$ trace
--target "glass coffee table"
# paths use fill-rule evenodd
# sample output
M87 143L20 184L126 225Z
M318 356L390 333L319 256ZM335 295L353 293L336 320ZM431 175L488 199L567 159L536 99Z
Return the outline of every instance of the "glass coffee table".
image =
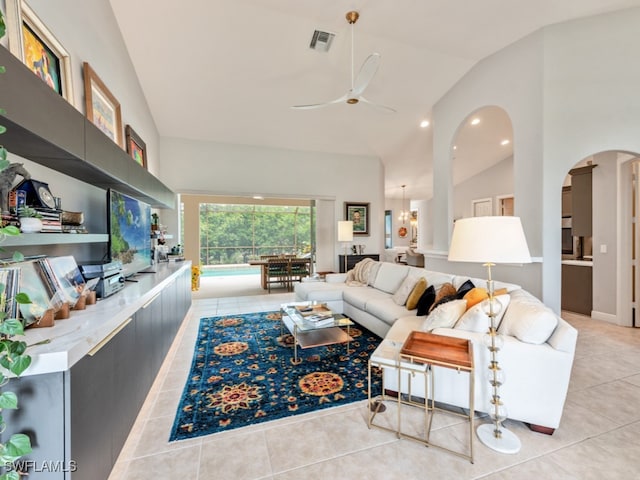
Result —
M341 343L347 343L347 355L349 351L349 342L354 339L350 336L350 328L354 323L347 317L341 314L337 314L330 311L325 304L321 302L309 301L305 302L291 303L281 305L281 337L284 332L284 326L293 335L294 363L299 363L297 352L298 346L303 349L308 348ZM313 321L318 316L327 316L322 319ZM346 332L340 327L348 327Z

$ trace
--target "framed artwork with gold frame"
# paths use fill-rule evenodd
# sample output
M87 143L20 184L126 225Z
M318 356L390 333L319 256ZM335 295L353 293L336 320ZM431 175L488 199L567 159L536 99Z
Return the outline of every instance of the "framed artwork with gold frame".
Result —
M130 125L126 125L125 129L126 149L130 156L140 165L147 170L147 165L146 144Z
M9 50L15 56L55 91L73 105L74 101L70 57L67 51L24 0L6 0L7 31L9 40Z
M88 63L84 61L83 66L85 98L86 114L88 119L117 144L122 147L123 143L121 112L120 104L115 97Z

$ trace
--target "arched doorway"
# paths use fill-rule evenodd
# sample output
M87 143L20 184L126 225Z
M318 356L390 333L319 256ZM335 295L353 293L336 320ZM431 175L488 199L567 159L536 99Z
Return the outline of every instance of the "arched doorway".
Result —
M640 319L635 319L640 297L640 270L638 260L640 253L640 193L638 189L638 174L640 170L640 155L621 151L604 151L580 160L570 171L563 186L563 201L562 290L561 299L562 309L591 316L597 319L624 326L640 326ZM587 230L583 221L586 214L590 223ZM587 186L589 191L587 196L583 191Z
M475 111L462 122L456 134L452 147L453 214L454 219L472 216L489 215L514 215L513 147L513 130L510 118L505 110L497 106L486 106Z

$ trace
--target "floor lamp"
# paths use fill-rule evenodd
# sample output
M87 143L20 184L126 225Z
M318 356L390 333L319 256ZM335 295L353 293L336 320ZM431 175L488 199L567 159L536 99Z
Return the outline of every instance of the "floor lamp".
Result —
M347 263L348 243L353 241L353 221L338 221L338 242L344 242L344 248L345 252L344 257L344 268L345 274L347 271Z
M503 340L497 332L496 317L503 306L495 299L493 281L491 275L491 267L499 263L518 264L531 262L530 256L526 240L519 217L505 216L489 216L458 219L455 223L448 256L449 261L482 263L486 267L488 276L487 283L488 298L485 309L489 318L489 328L484 340L490 352L490 363L488 369L488 379L491 386L491 410L489 414L494 424L481 424L477 429L477 435L483 444L501 453L517 453L521 447L520 441L516 435L502 426L502 422L508 417L506 409L500 397L500 387L504 382L504 374L498 362L497 354L503 344Z

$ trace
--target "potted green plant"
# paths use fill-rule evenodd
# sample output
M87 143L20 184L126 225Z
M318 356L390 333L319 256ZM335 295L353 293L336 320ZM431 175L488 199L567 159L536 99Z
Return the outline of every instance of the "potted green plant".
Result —
M34 208L25 206L18 209L18 216L20 224L20 229L22 233L36 233L41 231L43 226L41 220L41 216Z
M26 342L14 338L24 334L23 326L19 319L8 318L3 309L0 313L0 367L0 401L0 432L5 430L6 426L2 413L3 409L18 409L18 399L16 394L6 389L13 376L18 377L31 365L31 357L25 353L27 348ZM4 436L0 441L0 466L3 470L0 480L20 480L21 472L12 467L14 463L32 451L30 439L27 435L19 433L11 435L8 439ZM0 224L0 241L8 235L20 235L19 229L14 226L4 226ZM7 151L0 143L0 171L8 167ZM18 293L15 300L20 303L30 303L29 297L25 294ZM0 10L0 39L5 35L5 25L3 16ZM22 255L17 252L12 256L16 262L23 259ZM0 295L4 292L6 285L0 284ZM0 135L7 130L4 126L0 125ZM0 65L0 74L4 73L4 67ZM0 107L0 114L5 114L4 110Z

